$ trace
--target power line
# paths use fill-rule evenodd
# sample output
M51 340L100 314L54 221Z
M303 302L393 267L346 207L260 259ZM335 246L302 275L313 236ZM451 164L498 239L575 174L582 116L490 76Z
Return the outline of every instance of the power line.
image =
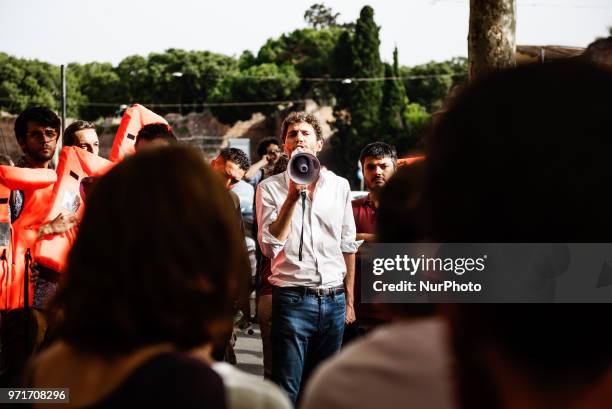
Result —
M139 103L148 107L177 107L181 106L186 107L201 107L205 108L209 107L240 106L255 106L280 105L302 103L306 102L306 99L299 99L297 100L288 100L266 101L236 102L203 103L153 103L139 102ZM73 102L72 105L99 107L117 107L121 105L129 105L124 102Z
M404 80L427 79L445 77L460 77L467 76L467 73L454 73L452 74L440 74L418 75L399 76L381 77L299 77L300 81L315 82L338 82L343 83L362 82L383 81L394 80L392 81L400 80ZM286 77L278 76L240 76L244 78L265 80L274 79L281 79Z

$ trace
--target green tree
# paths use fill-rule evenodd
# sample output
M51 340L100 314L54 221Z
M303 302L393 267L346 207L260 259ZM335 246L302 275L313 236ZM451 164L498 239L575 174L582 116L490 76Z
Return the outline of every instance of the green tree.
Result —
M105 104L117 101L117 97L122 87L122 84L118 75L110 63L99 63L95 62L81 65L73 63L67 67L67 86L70 82L71 78L75 79L73 84L78 86L78 90L67 90L67 105L70 107L75 106L80 118L88 120L95 120L101 117L112 115L117 110L117 106L105 106Z
M324 28L337 26L337 18L339 17L339 13L334 13L332 9L320 3L313 4L305 13L304 16L305 21L313 28L317 30Z
M403 80L407 95L410 100L423 106L430 112L432 112L440 108L444 100L452 87L467 80L467 60L464 58L455 58L450 60L441 62L432 62L412 67L400 67L399 73Z
M43 105L55 110L59 108L60 90L60 68L56 66L36 60L29 60L16 58L0 52L0 109L16 114L33 105Z
M222 122L232 125L235 121L249 119L253 113L260 112L267 115L279 109L278 104L249 105L248 103L255 101L270 102L287 100L294 97L300 82L297 72L293 66L286 64L280 66L270 63L253 66L243 71L235 71L232 75L225 77L215 89L210 100L215 103L244 103L244 105L230 106L213 106L210 111Z
M139 103L143 104L152 102L154 100L153 93L153 81L149 71L147 58L139 55L133 55L125 58L119 63L115 70L121 81L122 87L117 97L113 102L121 102L126 104Z
M335 95L336 103L333 108L333 115L335 119L332 125L335 132L330 141L332 147L333 163L330 167L337 173L349 179L349 181L354 181L354 175L349 175L354 161L353 151L350 152L346 149L358 140L359 136L356 131L351 125L350 111L352 104L352 99L354 86L348 79L354 76L355 70L353 63L355 59L352 34L348 31L344 31L341 35L333 51L332 75L337 78L346 78L346 81L338 82L333 84L333 91Z
M234 58L206 51L187 51L179 49L169 49L162 53L151 53L148 57L136 56L131 56L121 61L115 70L124 86L124 91L120 94L124 103L162 104L162 106L155 107L155 111L161 113L178 112L180 104L183 113L189 112L209 100L211 95L224 77L237 69L238 63Z
M379 78L384 76L384 67L381 61L379 51L380 44L379 35L379 28L374 21L374 10L366 5L361 11L360 16L356 23L353 45L355 59L353 63L355 69L354 76L360 78ZM378 122L383 90L381 81L360 81L355 84L351 112L352 125L358 128L365 138L372 139Z
M328 77L333 65L332 54L338 39L345 30L337 27L331 27L317 30L311 28L296 30L288 34L281 35L278 39L269 39L259 50L256 61L260 64L267 63L273 63L277 65L290 64L294 66L301 78L313 78ZM299 92L303 98L312 98L320 102L324 103L333 96L328 82L302 81Z
M341 83L348 88L339 91L337 95L337 103L334 109L336 119L334 123L335 135L332 141L334 161L333 168L355 185L356 181L357 164L359 153L363 146L369 142L378 139L380 132L379 126L380 116L380 110L383 94L383 85L380 80L368 81L352 81L348 80ZM342 35L334 52L336 66L347 65L342 70L345 78L379 78L384 76L384 67L380 59L379 48L379 28L374 21L374 10L366 5L361 11L360 16L355 25L355 31L352 37L350 52L348 47L349 36Z

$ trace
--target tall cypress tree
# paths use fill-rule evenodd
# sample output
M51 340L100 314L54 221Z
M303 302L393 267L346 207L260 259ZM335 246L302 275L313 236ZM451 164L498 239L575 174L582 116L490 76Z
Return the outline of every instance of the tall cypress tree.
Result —
M374 11L370 6L364 6L361 11L355 26L355 34L353 43L355 59L353 63L355 68L355 77L362 78L381 78L384 74L384 67L380 59L379 49L380 45L379 34L379 28L374 21ZM383 93L383 83L379 81L359 81L355 86L351 110L352 125L358 129L360 134L370 139L374 137L373 133L377 128Z
M338 82L334 87L334 91L336 102L333 108L335 134L331 141L333 151L333 162L330 167L339 174L345 177L354 185L356 178L356 173L350 174L356 161L354 157L354 149L349 149L358 137L351 125L351 111L354 88L353 83ZM353 78L355 71L353 63L355 58L354 54L352 33L347 29L340 36L333 53L333 70L332 75L336 78Z
M332 167L345 177L355 186L359 154L364 145L378 138L379 130L380 110L383 94L383 85L381 81L349 81L338 84L336 92L336 104L334 108L335 123L333 124L336 132L332 140L334 159ZM379 28L374 21L374 13L372 7L366 6L361 11L360 16L355 25L355 31L352 37L348 31L341 36L334 52L334 64L338 71L334 76L342 78L378 78L384 76L384 68L380 59L379 48L380 44L379 35Z
M380 128L383 132L382 138L385 142L394 144L404 129L402 121L402 117L404 105L402 90L403 86L396 81L387 79L384 83L382 103L380 110ZM386 78L395 77L393 67L389 64L384 64Z
M406 120L408 101L403 83L399 78L398 55L397 47L395 48L393 58L393 66L385 63L385 78L396 77L392 80L387 79L384 84L383 95L383 99L381 107L380 128L383 134L382 139L386 142L395 145L399 152L403 152L412 147L415 143L409 124Z

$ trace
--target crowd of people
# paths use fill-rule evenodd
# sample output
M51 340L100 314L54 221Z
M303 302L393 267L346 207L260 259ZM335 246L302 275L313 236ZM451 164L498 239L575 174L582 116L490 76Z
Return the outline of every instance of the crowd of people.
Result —
M608 65L583 59L526 66L497 72L472 82L457 94L427 132L422 159L400 167L395 147L376 140L364 147L359 158L368 195L353 200L347 180L324 168L312 183L299 184L286 171L297 151L317 156L325 143L318 117L308 112L291 112L283 121L279 138L263 139L256 150L260 159L252 164L242 150L225 147L209 165L197 150L181 145L167 123L144 124L134 141L135 154L113 164L100 175L81 179L81 201L87 205L81 219L78 212L62 212L34 225L36 240L69 234L73 237L65 271L54 271L33 259L26 268L21 288L33 284L35 307L44 311L45 334L30 349L31 357L10 386L70 389L70 405L75 407L322 408L350 409L371 408L606 408L612 406L612 355L604 322L612 304L370 304L361 300L360 247L368 243L451 242L477 243L606 242L610 219L605 192L612 175L612 72ZM15 134L24 155L15 166L53 171L52 160L61 129L59 118L46 107L26 109L15 122ZM238 310L250 318L249 297L254 287L257 295L256 315L261 331L265 379L239 371L232 365L234 320ZM93 124L77 120L63 132L63 145L99 155L99 142ZM0 164L0 183L9 186L7 217L14 226L28 211L31 200L50 200L15 187L3 179L11 163ZM233 189L244 181L254 186L253 219L243 220L245 210ZM10 311L29 308L25 295L19 308L5 308L1 316L2 354L9 350ZM254 285L244 235L256 238L258 258Z

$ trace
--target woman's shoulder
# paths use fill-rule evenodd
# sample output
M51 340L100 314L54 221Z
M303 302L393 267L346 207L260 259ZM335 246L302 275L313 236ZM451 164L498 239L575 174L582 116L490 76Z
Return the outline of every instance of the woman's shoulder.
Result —
M220 376L205 362L181 352L153 349L145 354L135 354L114 364L103 363L97 358L78 360L79 356L69 345L60 342L53 345L34 360L26 377L28 386L43 387L70 387L72 402L78 403L82 406L93 408L166 406L171 407L196 407L225 408L225 398L223 382Z

